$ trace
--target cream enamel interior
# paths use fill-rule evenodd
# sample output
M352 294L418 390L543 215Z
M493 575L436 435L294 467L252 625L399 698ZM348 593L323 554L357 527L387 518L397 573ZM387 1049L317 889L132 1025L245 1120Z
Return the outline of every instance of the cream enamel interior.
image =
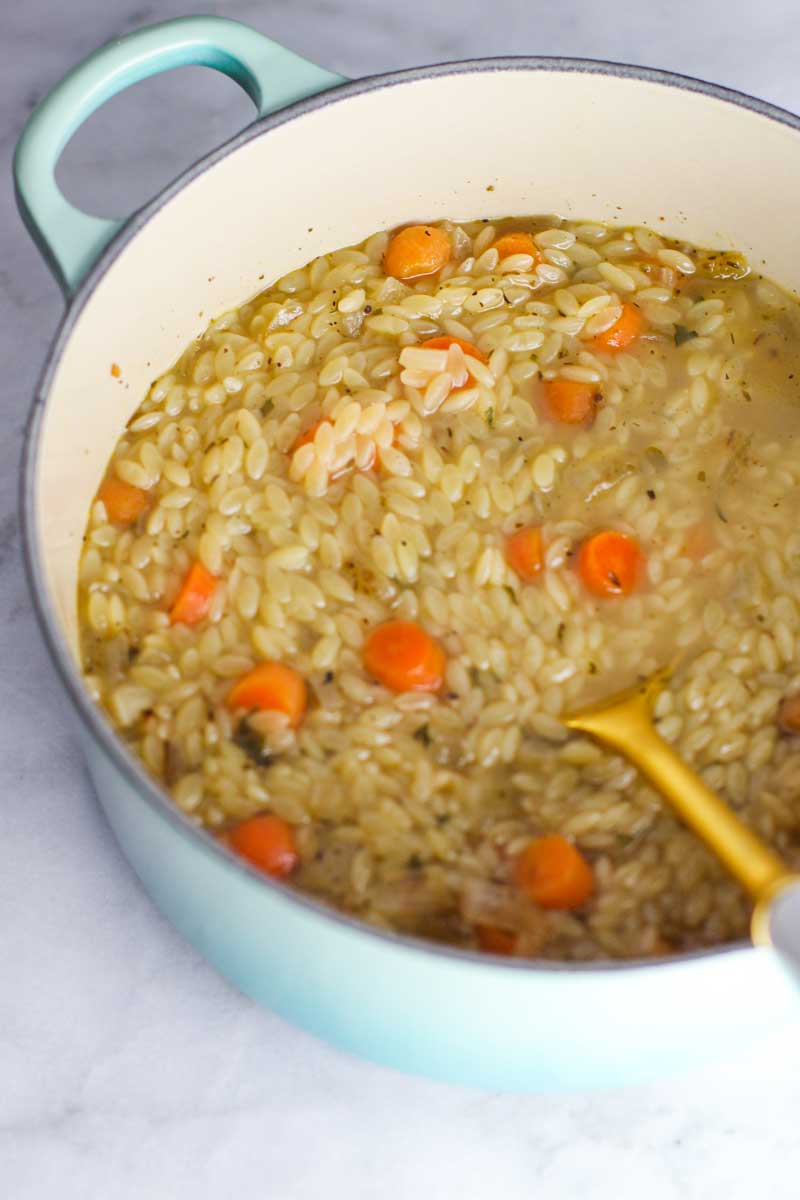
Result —
M794 130L760 114L702 93L629 77L520 67L434 75L339 97L244 143L181 189L126 245L86 300L54 376L42 425L35 477L36 518L48 589L72 652L77 657L76 570L87 511L119 433L151 383L216 314L242 302L271 281L320 253L359 241L374 230L413 220L464 219L549 211L567 216L646 225L701 245L738 248L766 273L790 288L800 280L800 243L787 235L800 163L800 139ZM112 362L120 366L120 378L111 376Z

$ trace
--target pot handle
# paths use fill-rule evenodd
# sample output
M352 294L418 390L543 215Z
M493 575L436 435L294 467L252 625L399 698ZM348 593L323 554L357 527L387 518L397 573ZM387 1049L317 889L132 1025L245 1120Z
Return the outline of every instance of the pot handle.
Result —
M170 20L133 32L102 47L68 73L41 102L29 118L17 145L14 161L14 180L18 206L28 231L69 299L104 247L125 222L92 216L75 207L64 197L55 180L55 168L62 151L76 130L101 104L129 86L155 74L181 66L208 66L223 73L240 85L255 104L259 117L344 82L345 78L312 64L242 23L223 18L198 16Z

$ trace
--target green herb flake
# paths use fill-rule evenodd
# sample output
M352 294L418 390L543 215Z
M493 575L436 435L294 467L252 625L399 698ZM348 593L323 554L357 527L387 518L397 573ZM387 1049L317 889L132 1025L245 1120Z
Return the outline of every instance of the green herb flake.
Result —
M693 340L699 336L697 332L689 329L681 325L676 325L674 339L676 346L680 346L686 342Z
M424 724L416 729L413 734L414 739L420 742L425 746L430 746L431 742L431 738L429 728L427 724Z
M486 412L486 416L485 417L487 425L490 429L494 427L494 422L495 416L494 407L489 407Z
M266 746L264 737L252 728L246 716L239 723L234 731L232 740L252 762L259 766L265 766L272 760L272 756Z
M261 409L262 416L266 416L270 414L274 407L274 401L271 399L267 399L262 406Z

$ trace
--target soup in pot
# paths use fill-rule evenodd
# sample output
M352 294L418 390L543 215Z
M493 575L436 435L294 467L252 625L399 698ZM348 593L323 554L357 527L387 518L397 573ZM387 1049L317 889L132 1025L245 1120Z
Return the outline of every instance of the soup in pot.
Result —
M575 961L671 954L744 936L750 912L746 896L624 760L564 728L560 715L644 677L680 653L683 663L656 704L658 730L760 835L800 867L800 455L800 305L734 253L706 251L643 229L539 217L407 227L320 257L214 321L150 389L122 433L89 514L78 585L86 683L120 735L181 810L261 871L380 927L499 954Z

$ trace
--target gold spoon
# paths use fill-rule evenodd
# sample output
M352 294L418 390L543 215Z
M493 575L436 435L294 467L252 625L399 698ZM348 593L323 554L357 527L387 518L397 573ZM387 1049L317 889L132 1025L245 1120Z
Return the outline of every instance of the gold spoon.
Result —
M657 732L652 723L652 704L674 669L674 665L658 672L639 685L608 700L564 718L566 727L582 732L624 754L661 793L685 823L703 840L752 898L754 905L750 935L755 945L772 945L800 968L800 874L793 873L784 861L741 821L722 799L710 789Z

